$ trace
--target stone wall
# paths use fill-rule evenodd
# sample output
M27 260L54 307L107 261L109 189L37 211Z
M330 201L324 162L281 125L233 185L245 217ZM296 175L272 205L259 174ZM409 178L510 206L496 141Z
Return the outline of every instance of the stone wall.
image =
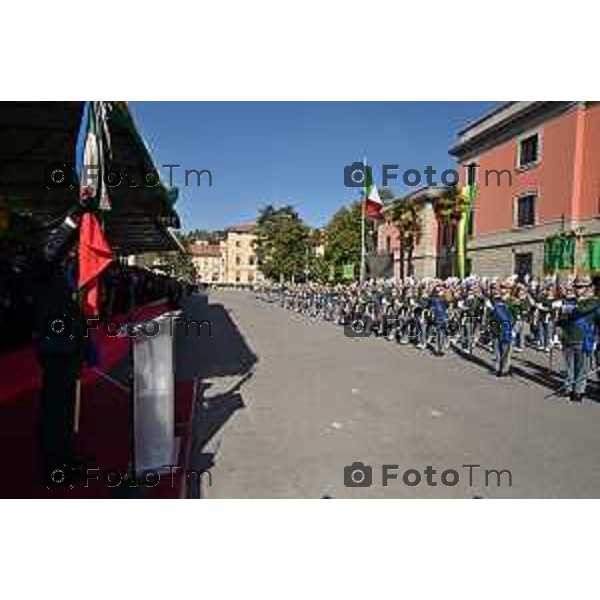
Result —
M553 222L525 228L518 228L497 232L483 236L478 236L468 242L468 250L467 255L472 261L472 273L493 277L507 277L514 274L515 262L514 254L532 252L532 275L537 278L543 276L544 260L544 239L560 232L563 226L562 222ZM579 227L583 227L583 240L600 234L600 220L596 219L566 222L564 226L566 230L572 230Z

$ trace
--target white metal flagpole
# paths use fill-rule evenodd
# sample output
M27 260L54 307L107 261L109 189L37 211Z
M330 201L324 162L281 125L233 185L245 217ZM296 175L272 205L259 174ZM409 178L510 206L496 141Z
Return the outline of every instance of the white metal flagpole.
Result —
M366 253L365 242L365 207L367 199L367 166L366 157L365 155L363 160L364 168L364 189L361 210L361 252L360 275L360 284L364 283L366 273L365 264Z

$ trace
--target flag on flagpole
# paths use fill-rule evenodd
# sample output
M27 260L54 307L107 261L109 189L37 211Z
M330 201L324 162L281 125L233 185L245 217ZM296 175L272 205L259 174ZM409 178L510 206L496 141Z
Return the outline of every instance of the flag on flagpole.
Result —
M89 106L87 131L84 148L81 181L80 198L87 201L93 198L97 197L98 185L98 173L99 163L98 140L96 132L96 123L94 102L90 102Z
M105 179L104 170L106 166L102 141L106 134L106 120L105 109L101 102L90 102L88 117L88 126L83 155L83 162L81 180L80 199L87 201L96 199L99 210L110 210L111 206Z
M381 218L382 214L383 204L380 198L377 187L375 183L372 171L372 167L368 166L365 161L364 167L365 185L365 216L372 218Z
M84 292L83 310L84 314L96 316L99 314L99 276L106 269L113 259L113 252L105 237L97 218L91 213L85 213L81 221L79 237L79 253L78 288Z

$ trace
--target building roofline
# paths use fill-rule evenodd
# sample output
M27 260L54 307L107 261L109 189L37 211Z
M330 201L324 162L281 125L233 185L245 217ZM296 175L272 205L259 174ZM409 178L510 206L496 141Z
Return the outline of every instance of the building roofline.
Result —
M485 111L476 119L467 123L463 128L458 131L458 136L462 136L471 129L479 125L496 114L500 112L516 102L513 101L503 101L499 105Z
M245 233L254 232L258 225L254 222L251 223L243 223L235 225L225 228L224 232L236 232Z
M524 129L535 126L566 111L571 109L580 103L573 101L510 101L503 104L488 112L459 132L457 141L449 150L449 154L458 158L467 158L509 139Z

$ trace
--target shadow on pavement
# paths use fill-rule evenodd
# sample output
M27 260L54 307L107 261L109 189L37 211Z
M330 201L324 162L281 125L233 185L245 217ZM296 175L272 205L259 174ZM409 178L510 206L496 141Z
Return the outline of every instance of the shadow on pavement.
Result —
M212 481L210 470L215 464L220 442L215 442L209 452L207 447L221 429L238 410L246 408L240 389L253 376L253 369L258 359L245 340L226 308L220 304L209 304L204 296L198 295L187 298L183 304L184 317L177 327L176 354L176 374L179 379L198 379L198 395L194 414L193 435L190 469L202 473L198 486L190 486L191 497L203 497L203 488ZM207 397L207 393L214 385L212 379L235 377L235 382L224 391Z
M226 309L222 304L207 304L206 300L196 299L192 295L183 306L184 316L177 326L176 367L177 376L182 379L218 377L246 374L259 360L250 348Z
M243 384L252 376L252 372L248 372L233 386L223 393L213 396L208 399L204 398L205 391L210 388L210 384L203 385L195 414L193 447L192 451L191 468L202 473L209 471L214 466L220 443L216 444L213 451L207 451L207 446L218 432L234 413L246 406L239 391ZM207 480L201 478L201 484L196 491L198 497L202 497L203 487ZM212 478L208 480L212 485Z
M524 358L513 361L512 372L517 376L530 382L535 383L550 390L558 391L563 387L564 379L560 373L533 361Z
M554 392L558 392L562 390L564 385L564 372L549 367L529 359L513 354L511 369L512 376L540 386ZM487 370L491 373L494 373L494 368L492 360L484 358L475 354L468 354L455 347L456 354L467 361L477 365ZM600 382L595 380L597 376L590 374L587 385L586 397L595 402L600 402Z

